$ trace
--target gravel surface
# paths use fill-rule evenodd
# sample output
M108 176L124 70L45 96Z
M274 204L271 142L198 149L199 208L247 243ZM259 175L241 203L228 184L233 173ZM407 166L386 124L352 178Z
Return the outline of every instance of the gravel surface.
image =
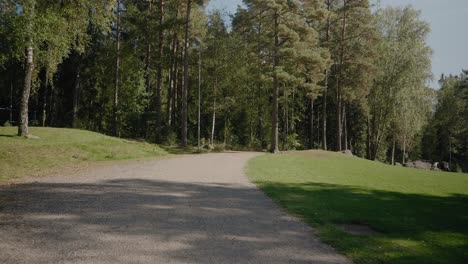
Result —
M259 154L253 153L222 153L224 154L188 155L174 158L110 164L75 174L28 180L28 183L0 188L0 195L8 195L8 200L0 212L0 263L209 263L352 263L315 237L312 229L293 217L289 216L246 179L243 171L246 161Z

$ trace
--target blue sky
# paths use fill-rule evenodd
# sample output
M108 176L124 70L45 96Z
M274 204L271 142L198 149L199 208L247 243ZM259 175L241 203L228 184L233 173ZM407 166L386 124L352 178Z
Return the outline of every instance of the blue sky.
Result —
M437 87L437 81L441 73L450 74L459 74L462 69L468 69L468 35L467 31L468 19L468 0L375 0L371 0L374 4L380 1L380 6L402 6L411 5L421 11L421 15L423 19L431 24L432 31L429 37L428 42L434 51L432 63L434 78L433 86ZM208 9L219 9L224 10L229 13L234 13L238 5L242 3L242 0L211 0Z

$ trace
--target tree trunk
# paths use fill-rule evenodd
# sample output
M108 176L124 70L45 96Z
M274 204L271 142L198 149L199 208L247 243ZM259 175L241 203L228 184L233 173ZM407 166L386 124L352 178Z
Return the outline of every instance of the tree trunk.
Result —
M202 65L201 56L201 51L200 46L198 52L199 57L198 66L198 119L197 126L198 124L197 131L197 141L198 149L200 152L200 147L201 127L201 69Z
M188 97L188 90L189 86L188 82L189 78L189 38L190 22L191 0L187 0L187 5L185 25L184 51L184 76L183 80L182 99L182 146L187 148L188 144L187 136L188 128L188 101L187 103Z
M371 146L371 135L370 118L368 114L367 119L367 151L366 155L368 160L370 160L372 159Z
M150 34L152 31L151 23L152 7L152 1L150 0L148 3L147 25L148 35L147 34L146 58L145 73L146 91L147 93L151 92L151 67L152 55L151 57L152 48Z
M327 141L327 102L328 94L329 74L329 70L325 70L325 83L324 88L325 86L323 97L323 105L322 136L322 146L324 150L328 150ZM329 13L328 12L327 21L326 39L327 46L330 39L331 19L330 13L331 9L331 2L327 0L327 9Z
M49 126L54 126L55 124L56 112L56 108L57 94L56 89L51 88L50 92L49 101Z
M392 152L391 165L395 165L395 153L396 143L395 134L393 137Z
M314 147L313 145L314 137L313 133L314 129L314 101L313 99L309 99L309 137L309 149L313 149Z
M176 88L175 86L177 78L177 60L178 48L177 33L174 33L173 37L172 48L172 58L169 85L167 99L167 117L168 125L171 126L172 124L173 117L172 116L172 112L174 109L174 93Z
M340 65L339 76L337 84L337 136L336 134L337 142L337 150L340 151L342 150L342 114L341 110L342 106L342 87L343 79L342 81L343 75L344 53L344 46L346 27L346 7L347 1L345 0L343 8L344 9L343 14L343 19L341 31L340 48Z
M32 47L27 47L26 52L27 56L26 61L25 71L24 86L22 94L19 122L18 131L18 136L27 136L29 133L28 121L29 115L28 117L29 107L28 109L29 103L29 99L31 88L32 76L34 68L34 53Z
M347 120L346 103L343 107L343 116L344 132L345 148L345 150L348 150L348 137L347 124Z
M24 83L21 100L19 117L18 124L18 136L27 136L29 133L28 121L29 117L29 100L33 75L34 67L34 58L33 41L30 37L28 45L25 49L26 54L25 71ZM31 8L30 10L26 8L24 11L29 11L29 22L26 29L26 34L32 34L33 26L33 21L35 14L35 1L32 1Z
M46 127L47 111L47 94L48 92L49 80L47 76L47 71L45 74L45 80L44 91L43 100L42 123L42 127Z
M337 122L336 141L337 141L336 145L336 149L337 151L341 151L342 149L342 121L341 102L341 98L339 94L339 87L337 93L337 102L336 111L337 117L336 124Z
M287 108L284 104L282 107L283 113L283 122L282 139L282 148L283 150L287 150L286 142L288 135L288 117Z
M74 89L73 106L73 120L72 124L75 129L77 127L78 115L78 110L80 83L80 69L78 68L77 70L76 81Z
M322 146L323 150L327 150L328 149L327 142L327 106L328 82L328 78L327 76L323 98L323 102L322 127Z
M276 70L279 65L279 57L278 53L279 43L279 15L275 12L274 25L274 39L275 45L274 50L273 79L273 86L272 109L272 128L271 151L273 153L279 153L278 142L278 135L279 131L278 124L278 104L279 82L278 77L276 73Z
M113 130L112 132L113 136L118 136L118 118L117 114L118 106L119 82L120 60L120 18L121 20L120 6L121 0L117 0L117 10L116 37L117 44L116 49L116 60L115 81L114 93L113 104Z
M163 68L162 70L163 58L164 31L163 29L165 0L160 0L159 3L160 18L159 21L160 29L159 33L158 50L158 55L159 59L158 63L157 80L156 103L156 127L157 125L156 134L156 142L160 144L160 132L162 125L162 97L162 78Z
M216 93L218 82L216 77L215 83L214 94L213 111L212 121L211 138L211 144L214 144L215 124L216 126Z
M316 134L317 132L316 136L317 142L319 148L322 148L322 144L320 140L321 140L320 131L321 131L320 122L320 110L321 109L317 108L317 127Z
M258 126L257 131L258 129L258 134L260 142L260 146L263 150L265 148L264 141L263 121L262 113L262 109L260 103L258 106L257 119L258 117Z
M178 71L177 87L175 95L176 105L177 112L174 113L175 119L177 121L177 125L179 132L179 136L181 136L182 114L182 97L183 83L184 73L183 66L184 68L183 62L182 62ZM183 58L184 51L184 47L182 47L181 50L180 58Z
M182 58L183 54L183 46L181 49L181 46L179 42L177 44L178 49L177 58L176 58L174 67L175 71L174 73L175 75L173 95L173 107L172 114L173 112L172 122L175 126L179 128L180 126L180 118L181 110L180 112L181 106L180 97L182 86L181 88L182 82L182 70L180 69L179 60L178 58Z
M13 123L13 98L14 84L15 76L14 71L12 66L12 68L10 82L10 99L9 116L9 120L12 125Z
M405 164L406 162L406 136L404 136L403 145L403 153L402 164Z
M448 137L449 145L449 171L452 171L452 143L451 136L450 133Z
M224 128L224 145L225 147L227 143L228 131L228 124L229 122L228 117L226 114L224 121L225 121Z

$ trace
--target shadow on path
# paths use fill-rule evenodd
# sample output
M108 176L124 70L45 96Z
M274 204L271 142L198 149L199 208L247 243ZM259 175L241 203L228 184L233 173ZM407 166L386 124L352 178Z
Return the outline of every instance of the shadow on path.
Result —
M258 190L240 185L197 183L179 183L166 181L135 179L109 180L94 184L42 183L27 184L0 190L0 195L5 194L13 198L0 213L0 263L55 263L59 262L78 263L349 263L346 259L338 255L330 248L316 241L306 226L283 213Z

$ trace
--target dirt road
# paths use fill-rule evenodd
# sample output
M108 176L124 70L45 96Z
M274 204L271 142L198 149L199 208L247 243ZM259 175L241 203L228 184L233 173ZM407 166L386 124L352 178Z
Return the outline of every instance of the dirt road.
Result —
M285 213L251 183L246 178L243 171L246 161L259 154L251 153L226 153L188 156L165 159L112 164L76 174L37 179L33 182L9 188L0 188L0 194L7 195L11 198L0 211L0 263L212 263L216 264L227 263L351 263L347 259L339 255L331 248L317 240L309 227Z

